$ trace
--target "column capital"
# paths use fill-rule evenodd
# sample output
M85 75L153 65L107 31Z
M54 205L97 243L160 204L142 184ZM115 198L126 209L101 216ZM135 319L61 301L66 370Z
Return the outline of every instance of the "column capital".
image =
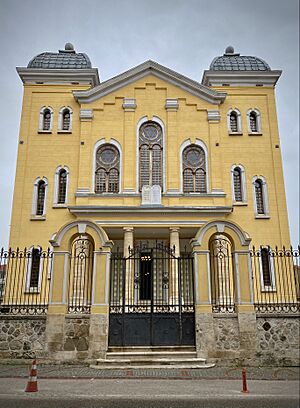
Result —
M180 227L169 227L170 234L171 233L175 233L175 232L179 233L180 229Z
M123 231L126 233L127 232L133 232L134 231L134 227L123 227Z

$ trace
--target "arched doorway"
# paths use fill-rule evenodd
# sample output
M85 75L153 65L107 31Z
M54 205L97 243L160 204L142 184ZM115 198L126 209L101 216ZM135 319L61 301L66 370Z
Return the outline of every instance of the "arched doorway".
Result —
M90 236L86 234L77 236L72 242L71 248L69 282L68 303L68 313L89 313L91 308L92 282L93 271L94 243Z
M233 250L233 245L229 237L225 234L217 233L212 236L209 242L210 256L211 282L211 287L212 307L214 312L235 312L235 292L234 273Z

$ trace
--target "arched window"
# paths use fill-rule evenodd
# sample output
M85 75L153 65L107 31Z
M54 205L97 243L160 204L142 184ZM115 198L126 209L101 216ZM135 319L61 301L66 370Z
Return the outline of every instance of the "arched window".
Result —
M183 192L186 193L195 192L202 193L206 193L207 191L206 169L205 154L204 150L199 146L193 144L188 146L184 149L182 154L183 172Z
M49 109L45 109L43 116L43 130L50 130L51 120L51 113Z
M250 134L252 133L256 134L261 132L261 127L260 112L256 109L250 109L247 114L248 120L248 130Z
M240 165L233 165L231 169L232 179L232 184L233 202L235 203L242 202L246 202L246 186L245 175L245 171L242 165L238 164Z
M254 196L255 212L257 216L268 216L268 203L267 190L267 186L265 180L262 176L258 177L254 177L253 180L253 192Z
M38 292L40 289L41 280L42 272L42 268L43 266L41 261L42 255L42 248L38 246L39 247L30 247L26 256L28 258L27 267L26 290L32 292Z
M110 144L103 144L97 149L96 154L95 186L95 193L116 193L119 191L120 155L118 149L114 145Z
M72 116L73 112L71 108L69 107L62 107L59 112L59 116L58 129L59 132L71 132L72 128Z
M59 173L58 180L58 194L57 203L60 204L64 204L66 201L67 180L67 172L65 169L61 169Z
M46 185L45 181L41 180L38 183L37 188L37 192L36 211L36 215L44 215L45 197L46 189Z
M43 178L38 177L35 181L34 184L33 192L32 207L32 219L45 219L46 211L46 203L47 193L48 183L47 178L43 177Z
M261 280L261 289L264 291L272 291L276 290L275 280L274 263L274 254L270 247L260 247L259 256L259 265Z
M143 185L158 185L163 188L162 182L163 178L163 140L161 127L156 122L148 121L141 126L139 130L139 188L141 192Z
M263 188L262 181L259 179L258 178L255 182L255 187L256 205L256 210L258 214L264 214L264 203L263 192Z
M52 128L53 118L53 109L50 107L44 107L46 106L42 107L40 111L39 126L39 132L51 132Z
M227 113L227 117L228 131L230 134L233 133L240 133L242 132L241 123L241 115L239 110L235 108L236 109L232 109Z

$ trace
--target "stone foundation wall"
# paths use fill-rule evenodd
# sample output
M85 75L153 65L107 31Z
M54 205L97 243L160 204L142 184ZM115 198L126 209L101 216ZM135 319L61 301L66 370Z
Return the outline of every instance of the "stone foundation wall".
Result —
M45 349L46 339L45 333L46 327L46 316L0 316L0 358L5 359L18 359L47 358L47 350Z
M263 365L282 366L298 366L300 353L299 344L299 317L292 316L283 318L269 316L271 317L257 317L257 334L256 355Z

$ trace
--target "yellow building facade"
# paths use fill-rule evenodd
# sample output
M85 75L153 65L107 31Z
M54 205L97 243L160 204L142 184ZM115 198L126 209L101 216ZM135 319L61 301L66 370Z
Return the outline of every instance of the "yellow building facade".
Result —
M239 332L239 359L249 355L249 339L256 334L256 306L261 303L283 303L279 285L289 288L289 303L296 304L297 296L293 274L293 262L289 263L289 279L284 276L282 266L276 268L272 255L274 247L289 247L290 241L274 89L282 71L273 70L261 58L242 56L229 47L222 56L215 58L199 83L151 60L104 82L100 82L98 73L85 54L75 52L71 43L63 51L41 54L32 59L26 68L16 68L24 86L24 92L10 238L10 247L27 248L28 260L24 273L23 303L37 302L43 291L49 296L46 331L48 350L56 358L104 358L111 349L130 347L193 347L198 357L230 358L226 352L218 343L214 318L232 313ZM84 316L89 319L88 348L80 352L71 340L60 337L66 330L66 318ZM43 257L39 251L48 247L50 252Z

